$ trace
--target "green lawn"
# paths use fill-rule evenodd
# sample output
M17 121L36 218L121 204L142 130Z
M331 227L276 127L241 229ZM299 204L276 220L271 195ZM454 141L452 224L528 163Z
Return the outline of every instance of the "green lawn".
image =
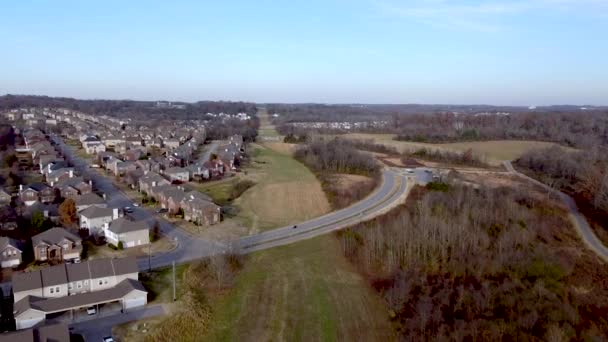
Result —
M149 303L168 303L173 302L173 276L172 267L168 267L148 272L142 272L140 275L140 280L149 293ZM188 265L176 265L176 290L177 298L180 298L181 294L183 274Z
M235 288L214 304L214 318L210 325L210 330L203 340L224 341L287 341L318 340L327 341L344 340L361 341L390 340L394 339L386 310L381 300L341 254L334 236L325 236L295 244L252 254L246 264L245 268L238 276Z
M302 164L289 156L258 145L252 147L251 154L253 162L247 170L248 176L257 184L244 193L234 203L238 213L236 217L246 226L251 227L254 231L270 229L322 215L329 210L329 206L319 183L313 173Z

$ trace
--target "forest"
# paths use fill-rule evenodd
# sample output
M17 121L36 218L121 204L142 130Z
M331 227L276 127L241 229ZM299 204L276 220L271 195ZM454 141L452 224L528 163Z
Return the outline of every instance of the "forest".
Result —
M403 340L538 340L605 339L608 335L608 325L605 314L608 310L608 287L605 281L608 274L594 255L582 248L562 209L553 203L512 188L483 188L477 189L446 183L444 187L415 188L407 203L384 216L337 233L344 254L359 270L382 297L389 309L389 316Z

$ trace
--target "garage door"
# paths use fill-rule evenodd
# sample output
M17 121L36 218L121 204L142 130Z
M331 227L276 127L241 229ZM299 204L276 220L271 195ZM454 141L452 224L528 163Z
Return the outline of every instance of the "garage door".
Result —
M128 309L132 308L141 307L145 305L146 303L146 299L145 295L143 296L138 298L126 299L125 302L125 308Z
M19 264L19 260L7 260L2 262L1 265L2 268L6 268L16 266Z
M135 245L134 241L130 241L126 243L126 247L131 247L135 246Z

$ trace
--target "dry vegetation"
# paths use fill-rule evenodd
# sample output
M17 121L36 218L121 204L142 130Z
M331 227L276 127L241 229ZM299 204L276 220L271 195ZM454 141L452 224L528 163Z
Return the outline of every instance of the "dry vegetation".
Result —
M408 340L448 339L453 340L516 340L605 339L608 333L608 323L604 318L608 308L608 285L605 280L608 273L596 257L584 249L566 218L564 211L554 203L532 197L525 192L508 188L479 189L453 185L431 192L418 188L411 196L408 204L383 217L339 233L342 248L346 256L355 264L382 296L390 309L391 318L398 324L401 337Z
M366 140L373 139L376 143L395 148L399 152L411 153L421 149L426 149L456 152L464 152L471 149L474 155L492 165L498 165L504 160L515 160L528 151L542 149L557 145L549 142L509 140L481 141L436 144L394 140L395 135L391 134L376 134L354 133L350 134L340 135L344 138L359 140Z

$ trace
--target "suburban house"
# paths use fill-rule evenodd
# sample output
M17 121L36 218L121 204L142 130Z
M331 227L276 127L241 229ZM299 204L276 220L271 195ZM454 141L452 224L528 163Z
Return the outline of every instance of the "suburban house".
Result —
M56 198L56 194L54 189L48 185L44 183L33 183L26 187L20 186L20 190L19 195L21 200L28 206L30 206L37 202L48 203L54 202Z
M201 164L194 164L186 167L190 175L190 179L209 179L210 177L210 171L206 167Z
M75 201L77 211L80 211L92 206L107 207L107 205L103 198L94 193L89 193L78 196L74 199Z
M60 261L78 259L82 251L82 239L76 235L71 233L63 228L55 227L32 237L32 245L34 252L34 257L36 261Z
M212 225L220 222L221 218L221 207L218 206L211 201L195 197L187 194L180 204L184 212L184 219L191 221L199 225Z
M92 181L87 182L81 177L74 177L63 181L58 182L53 185L59 192L60 196L63 198L70 198L75 199L79 195L90 193L92 192Z
M102 304L117 302L121 304L123 310L144 306L147 302L147 292L138 280L138 267L135 257L116 259L97 259L76 264L65 264L48 267L37 271L16 274L13 278L14 308L14 316L17 329L26 329L45 321L47 315L65 312L71 312Z
M52 186L56 183L67 180L68 179L74 177L74 172L73 168L63 168L56 170L52 170L52 171L46 174L46 182L50 184Z
M88 229L89 233L90 234L98 236L99 235L103 235L103 229L106 223L110 223L110 222L119 218L119 208L107 208L95 206L91 206L83 210L78 213L80 223L80 227L83 228Z
M100 141L92 141L88 142L83 142L83 147L86 153L89 154L96 154L107 151L106 150L106 146Z
M144 192L150 195L152 187L155 187L165 185L170 185L170 182L158 174L153 172L149 172L139 179L138 183L140 192Z
M164 171L164 175L171 181L174 182L172 181L188 182L190 179L190 174L188 170L184 168L178 167L173 167Z
M16 240L6 237L0 237L0 262L2 268L16 267L21 263L22 259L22 252L19 248Z
M134 247L142 245L146 245L150 243L149 236L149 225L144 221L131 221L124 217L121 217L109 223L106 223L104 227L104 234L106 238L106 241L116 246L121 242L124 248Z
M210 160L203 163L203 166L209 170L210 177L219 177L223 175L225 170L224 169L224 163L219 159L212 159L214 160Z

